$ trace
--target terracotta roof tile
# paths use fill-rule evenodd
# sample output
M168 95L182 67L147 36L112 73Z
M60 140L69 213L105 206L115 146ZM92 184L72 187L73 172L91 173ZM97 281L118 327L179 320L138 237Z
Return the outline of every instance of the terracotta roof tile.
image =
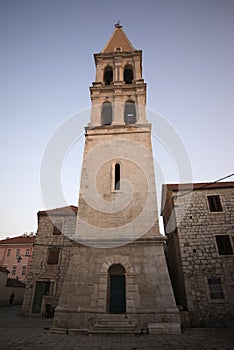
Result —
M18 287L25 288L25 283L22 282L16 279L10 278L8 278L7 281L6 286L9 287Z
M75 206L71 205L69 206L58 208L43 211L39 211L38 214L39 215L72 215L77 214L77 209L79 209Z
M121 47L123 52L128 52L135 51L135 49L127 37L121 26L120 27L116 27L111 37L106 45L102 51L102 53L106 53L115 52L115 49L119 47Z
M196 190L223 188L229 188L234 187L234 182L218 182L214 183L210 182L205 182L207 183L195 183L177 184L164 184L163 187L166 188L167 188L173 191Z
M5 268L6 267L0 266L0 272L6 272L8 275L9 272L10 271Z
M21 236L9 238L3 239L5 240L0 240L0 244L33 244L35 239L35 236L27 236L23 235Z

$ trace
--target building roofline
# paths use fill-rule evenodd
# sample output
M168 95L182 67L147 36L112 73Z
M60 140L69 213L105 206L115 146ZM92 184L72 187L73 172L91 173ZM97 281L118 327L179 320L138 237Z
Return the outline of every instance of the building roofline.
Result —
M9 287L20 288L24 288L26 287L25 283L19 280L11 278L8 278L7 281L6 286Z
M29 245L31 244L32 246L35 240L35 236L29 236L21 235L23 236L12 237L1 240L0 241L0 245L22 245L24 246Z
M3 266L0 266L0 272L3 272L9 274L10 272L8 269Z
M234 187L234 182L204 182L200 183L191 183L171 184L163 184L162 186L163 190L166 189L168 189L174 191L182 191L191 190L189 191L200 190L210 189L221 188L229 188Z
M77 212L78 208L76 206L72 205L68 206L59 208L52 209L40 211L38 211L38 215L43 216L43 215L45 216L49 215L50 216L73 216L74 214L77 215Z
M198 191L214 189L234 188L234 183L233 181L231 182L211 182L191 183L183 183L177 184L179 183L171 184L164 184L162 185L161 204L161 215L163 215L164 207L166 202L170 196L170 193L172 196L172 192L183 192L184 194L191 193L194 191Z

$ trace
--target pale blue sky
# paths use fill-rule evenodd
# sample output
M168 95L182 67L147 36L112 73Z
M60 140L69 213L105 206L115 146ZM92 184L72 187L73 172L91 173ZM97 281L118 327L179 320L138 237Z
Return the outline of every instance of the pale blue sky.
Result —
M37 210L45 209L40 195L40 169L43 153L51 136L58 126L76 112L90 107L89 87L95 78L95 70L93 53L101 51L114 30L114 24L119 18L127 35L135 47L143 50L143 76L147 84L147 107L157 111L171 123L181 137L190 156L193 173L193 182L212 181L234 172L233 156L234 104L234 0L200 0L102 1L84 2L72 0L0 0L0 71L1 163L0 184L1 201L0 238L37 230ZM82 145L82 139L72 150L65 163L63 173L63 183L65 195L69 204L77 205L78 197L78 183ZM178 182L170 160L159 144L155 156L163 171L165 182Z

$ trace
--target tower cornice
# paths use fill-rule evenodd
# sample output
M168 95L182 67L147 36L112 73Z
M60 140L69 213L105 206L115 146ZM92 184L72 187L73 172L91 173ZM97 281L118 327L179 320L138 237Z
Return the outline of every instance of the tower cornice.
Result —
M152 127L151 123L141 123L143 124L131 125L115 125L107 126L109 125L104 126L88 127L85 128L85 136L109 135L129 134L134 133L134 134L143 133L151 133L151 129Z
M140 60L142 57L142 50L135 50L133 51L123 52L119 51L121 52L116 51L112 52L104 53L103 52L97 53L94 54L95 64L99 61L107 59L122 58L128 58L133 56L137 57L138 56Z
M93 82L93 86L90 87L90 92L97 91L106 92L104 91L113 92L120 91L126 94L128 90L130 94L132 92L130 91L135 91L136 93L139 91L145 90L147 85L144 81L143 78L142 80L134 82L135 83L131 85L125 84L127 85L122 84L122 82L116 82L116 84L105 85L100 82Z

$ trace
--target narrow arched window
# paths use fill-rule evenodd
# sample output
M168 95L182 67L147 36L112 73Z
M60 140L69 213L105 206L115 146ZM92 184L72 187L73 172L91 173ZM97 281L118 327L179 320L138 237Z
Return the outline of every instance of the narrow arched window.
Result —
M101 119L102 126L103 125L111 125L112 121L112 104L109 102L104 102L102 106Z
M132 84L134 78L133 75L133 69L131 65L126 65L124 69L124 82L127 84Z
M135 124L136 122L136 107L134 102L132 101L128 101L125 103L124 114L124 120L125 124Z
M106 85L110 85L113 81L113 70L111 66L107 66L104 71L104 84Z
M120 164L118 163L115 164L114 173L114 189L116 190L120 190Z

